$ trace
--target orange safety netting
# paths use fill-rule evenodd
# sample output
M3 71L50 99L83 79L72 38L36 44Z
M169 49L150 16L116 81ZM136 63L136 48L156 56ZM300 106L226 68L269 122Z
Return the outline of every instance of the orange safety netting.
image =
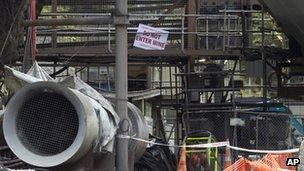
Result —
M249 171L247 170L254 171L294 171L297 169L294 167L287 167L286 164L286 159L291 156L288 154L276 155L268 154L261 159L254 161L250 161L243 157L236 161L235 163L228 167L223 170L226 171Z

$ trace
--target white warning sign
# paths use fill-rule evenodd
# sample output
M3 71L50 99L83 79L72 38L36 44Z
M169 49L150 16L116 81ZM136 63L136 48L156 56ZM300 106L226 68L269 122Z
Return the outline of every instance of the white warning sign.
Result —
M155 28L141 24L139 24L139 25L133 46L144 49L149 50L164 50L167 42L169 32L158 28Z

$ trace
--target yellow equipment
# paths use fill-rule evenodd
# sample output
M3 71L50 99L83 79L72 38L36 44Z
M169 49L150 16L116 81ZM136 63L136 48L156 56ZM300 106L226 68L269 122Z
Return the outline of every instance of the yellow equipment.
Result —
M189 171L199 171L204 170L213 171L217 171L219 170L218 163L219 163L218 158L218 149L217 147L215 148L186 148L187 160L187 167ZM216 142L215 137L208 131L201 131L197 132L194 132L185 137L184 141L186 145L190 145L203 144Z

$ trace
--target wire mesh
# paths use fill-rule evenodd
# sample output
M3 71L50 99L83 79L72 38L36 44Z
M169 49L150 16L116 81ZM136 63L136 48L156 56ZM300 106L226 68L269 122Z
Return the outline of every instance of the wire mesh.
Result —
M30 97L24 104L17 116L16 123L17 131L17 135L23 145L29 150L39 155L44 155L46 156L55 155L62 152L71 146L77 136L79 124L77 112L71 102L63 96L55 93L48 92L44 92L34 96Z
M189 113L183 115L183 123L186 129L186 135L194 131L208 131L212 133L218 141L224 141L229 138L231 145L249 149L272 150L281 150L296 147L298 147L304 135L303 132L303 122L304 116L294 115L290 113L274 112L264 112L258 111L252 112L246 111L239 113L228 111L222 111L213 111L197 113Z

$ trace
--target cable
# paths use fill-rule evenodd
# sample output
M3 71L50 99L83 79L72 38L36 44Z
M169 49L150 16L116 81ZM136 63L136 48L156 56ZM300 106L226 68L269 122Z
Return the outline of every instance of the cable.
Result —
M73 55L65 61L62 63L67 63L78 54L80 51L81 50L89 43L89 38L90 38L96 35L98 33L95 33L89 36L87 41L78 49L77 49ZM101 26L99 24L97 29ZM65 64L67 65L69 64Z

